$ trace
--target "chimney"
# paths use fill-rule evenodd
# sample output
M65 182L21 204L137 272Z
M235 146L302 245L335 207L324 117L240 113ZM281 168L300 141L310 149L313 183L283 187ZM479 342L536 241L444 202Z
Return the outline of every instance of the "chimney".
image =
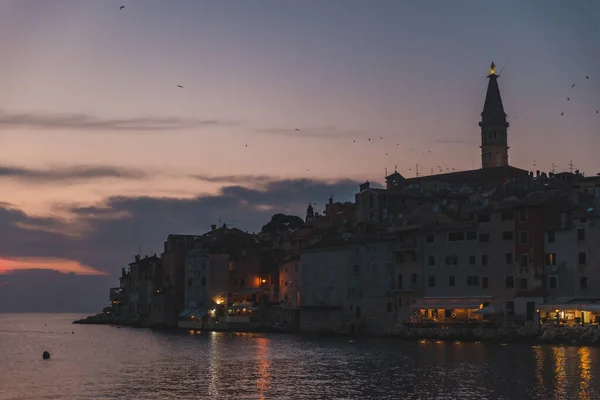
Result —
M579 176L580 174L580 170L575 170L575 175Z
M540 175L540 170L537 170L536 173L536 177L538 177L539 179Z
M140 255L135 255L134 259L135 259L136 262L140 260Z
M217 227L217 225L216 224L212 224L211 226L211 230L215 230Z

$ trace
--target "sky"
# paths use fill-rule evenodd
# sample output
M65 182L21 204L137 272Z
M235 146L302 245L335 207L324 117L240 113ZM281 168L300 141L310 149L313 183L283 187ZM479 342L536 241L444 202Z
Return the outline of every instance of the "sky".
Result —
M108 287L117 285L116 277L137 252L158 254L168 233L202 234L218 221L257 232L275 211L303 215L310 200L321 210L330 194L337 200L351 199L361 181L381 182L396 167L405 177L436 171L480 168L479 127L490 63L495 61L505 110L509 118L509 163L528 170L568 170L570 162L589 175L599 174L600 110L600 2L547 0L490 2L319 0L291 1L110 0L84 2L75 0L1 0L0 5L0 301L0 310L92 310L107 303ZM64 289L79 285L96 290L73 290L72 302L63 303ZM54 282L41 295L40 282Z

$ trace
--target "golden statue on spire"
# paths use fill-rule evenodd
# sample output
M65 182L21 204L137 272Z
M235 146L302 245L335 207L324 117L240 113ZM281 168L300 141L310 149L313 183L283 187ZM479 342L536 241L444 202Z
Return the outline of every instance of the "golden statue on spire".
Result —
M496 66L494 62L492 62L490 68L490 75L494 75L495 73L495 68Z

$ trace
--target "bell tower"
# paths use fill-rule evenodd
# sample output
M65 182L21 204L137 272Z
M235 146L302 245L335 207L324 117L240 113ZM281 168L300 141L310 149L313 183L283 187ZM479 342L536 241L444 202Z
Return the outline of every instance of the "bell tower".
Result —
M507 130L509 126L504 109L497 80L499 76L495 74L495 69L496 65L492 62L490 69L490 73L487 77L489 81L480 123L481 133L482 168L487 168L504 166L508 166L508 153Z

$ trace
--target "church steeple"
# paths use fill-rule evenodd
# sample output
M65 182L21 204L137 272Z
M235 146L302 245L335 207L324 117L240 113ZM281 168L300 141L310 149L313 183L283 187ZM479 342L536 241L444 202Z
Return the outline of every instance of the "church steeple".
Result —
M506 118L497 80L499 76L495 74L495 69L496 65L492 62L490 69L490 73L487 77L489 80L483 110L481 114L482 119L479 124L481 131L482 168L508 166L508 156L507 129L509 125Z

